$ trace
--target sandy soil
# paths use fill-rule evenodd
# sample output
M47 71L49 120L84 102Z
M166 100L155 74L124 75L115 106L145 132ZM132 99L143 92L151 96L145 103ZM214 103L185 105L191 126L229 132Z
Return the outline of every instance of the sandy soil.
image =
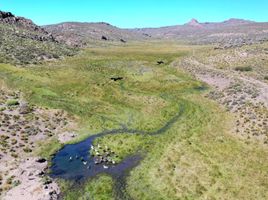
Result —
M74 132L67 131L63 132L59 134L58 135L58 140L63 144L68 142L74 139L77 135L75 132Z
M60 192L58 185L54 182L49 180L45 180L44 175L45 171L47 167L47 162L39 163L37 158L27 158L26 160L19 162L20 164L15 169L10 172L10 175L15 177L15 179L20 181L20 184L7 192L3 198L3 200L16 200L14 199L23 200L48 200L57 199L57 197Z
M0 135L1 139L0 148L0 199L7 200L43 200L56 199L60 191L56 183L46 175L47 165L47 161L41 159L41 162L36 158L35 153L38 148L38 144L42 141L54 137L58 138L60 142L64 143L74 138L77 135L70 130L75 130L75 122L64 112L60 110L50 110L28 105L26 101L24 101L21 93L9 91L5 88L0 88ZM12 100L14 105L8 105Z

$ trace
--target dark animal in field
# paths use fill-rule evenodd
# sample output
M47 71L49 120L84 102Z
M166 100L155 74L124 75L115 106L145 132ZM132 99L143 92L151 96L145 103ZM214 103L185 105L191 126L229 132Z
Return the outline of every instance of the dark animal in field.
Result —
M102 36L101 39L107 41L109 39L105 36Z
M160 60L162 61L157 61L158 66L159 65L164 64L164 61Z
M121 39L119 40L123 43L125 43L127 42L123 39Z
M111 80L116 81L123 80L123 77L112 77Z

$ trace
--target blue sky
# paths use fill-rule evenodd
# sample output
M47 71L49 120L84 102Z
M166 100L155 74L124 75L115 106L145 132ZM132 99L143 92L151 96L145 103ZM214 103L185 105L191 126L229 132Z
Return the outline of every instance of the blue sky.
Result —
M13 12L15 15L22 16L29 18L39 25L52 24L67 21L94 22L107 22L122 28L147 27L157 27L162 26L182 24L188 21L192 18L195 18L202 22L211 21L222 21L231 18L241 18L253 20L261 22L264 21L268 21L268 0L183 0L0 0L0 10Z

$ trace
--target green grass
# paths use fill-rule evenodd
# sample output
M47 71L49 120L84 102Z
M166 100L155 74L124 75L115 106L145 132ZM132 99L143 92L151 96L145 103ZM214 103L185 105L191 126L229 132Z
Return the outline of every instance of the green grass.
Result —
M107 145L119 155L120 160L135 153L141 153L145 157L141 164L131 171L127 181L126 191L134 199L241 199L267 199L268 158L267 151L252 144L247 144L232 136L230 132L232 118L214 103L202 97L202 91L198 90L204 85L170 65L172 61L188 55L192 48L200 49L200 47L187 47L178 45L174 43L148 43L144 44L134 43L123 47L115 45L91 48L74 57L38 66L23 68L19 68L9 65L0 64L0 77L10 87L22 90L30 103L49 108L63 109L78 118L80 139L104 130L114 129L126 126L130 129L136 129L148 132L154 132L163 126L178 113L181 107L185 108L183 114L167 131L160 135L134 135L122 134L106 136L96 140L95 144ZM112 177L105 175L87 181L84 185L78 188L67 182L62 182L61 187L66 199L84 199L89 194L96 199L117 199ZM48 158L61 146L54 136L51 140L39 145L39 155ZM115 82L109 79L114 76L121 76L125 78L121 81ZM164 60L166 65L157 65L157 60Z
M63 146L64 145L60 144L56 137L55 137L48 139L44 141L45 140L40 141L38 145L38 147L35 153L36 154L39 156L44 157L42 158L50 159L53 154Z
M149 152L142 164L132 171L128 181L128 191L134 199L220 199L263 199L267 198L267 186L262 185L268 177L267 171L267 152L261 148L257 148L253 145L247 145L228 134L228 124L226 124L226 115L212 103L207 103L203 100L195 100L199 98L194 97L192 101L188 97L187 106L187 112L181 120L177 123L165 134L161 135Z
M8 106L14 106L19 105L19 104L18 100L14 99L11 99L7 101L6 104Z
M92 132L91 134L106 129L117 128L126 123L131 128L138 128L142 130L152 130L162 126L167 119L174 114L174 94L177 96L192 89L201 84L193 81L187 76L166 65L162 66L157 66L156 61L160 58L169 63L175 58L185 55L187 50L170 47L171 54L166 48L159 52L159 47L151 46L142 49L141 45L126 47L116 47L89 49L79 56L62 61L49 64L49 66L39 66L24 68L18 68L7 65L0 65L0 77L6 80L9 86L20 89L26 94L26 98L32 103L46 107L63 109L74 115L78 116L83 127ZM113 76L124 76L124 81L114 82L109 79Z
M267 184L262 185L268 177L267 169L268 167L267 160L268 152L264 149L257 147L253 144L246 144L229 134L229 131L231 118L214 104L196 95L189 95L186 100L180 99L185 108L185 114L167 132L161 135L148 137L128 135L108 136L98 139L98 143L102 145L107 145L123 158L139 150L146 155L145 159L131 173L127 180L127 190L133 199L206 199L266 199L268 194L266 190Z
M64 197L65 200L77 200L92 199L109 200L113 200L115 199L113 193L113 181L111 177L104 175L102 175L97 177L92 180L87 182L82 185L73 187L70 186L70 183L62 181L61 182L60 184L62 189L63 194L65 194Z

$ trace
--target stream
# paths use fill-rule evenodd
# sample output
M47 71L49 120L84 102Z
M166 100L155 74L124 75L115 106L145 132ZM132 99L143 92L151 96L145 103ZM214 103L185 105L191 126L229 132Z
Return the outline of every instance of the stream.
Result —
M164 126L155 131L149 132L138 130L134 130L126 128L110 130L111 131L104 131L95 135L91 136L84 140L78 143L65 145L62 149L58 151L52 159L51 174L49 175L53 178L61 178L67 180L82 181L96 176L103 173L107 174L113 177L116 181L116 189L118 193L123 193L125 179L129 171L139 164L142 159L142 155L132 155L126 158L120 163L115 165L111 165L107 168L104 167L105 164L100 164L96 165L94 162L94 159L90 154L89 150L95 139L107 135L124 133L127 134L140 134L157 135L165 132L180 118L184 111L184 106L179 104L179 110L176 115L171 118ZM121 196L124 194L118 194Z

